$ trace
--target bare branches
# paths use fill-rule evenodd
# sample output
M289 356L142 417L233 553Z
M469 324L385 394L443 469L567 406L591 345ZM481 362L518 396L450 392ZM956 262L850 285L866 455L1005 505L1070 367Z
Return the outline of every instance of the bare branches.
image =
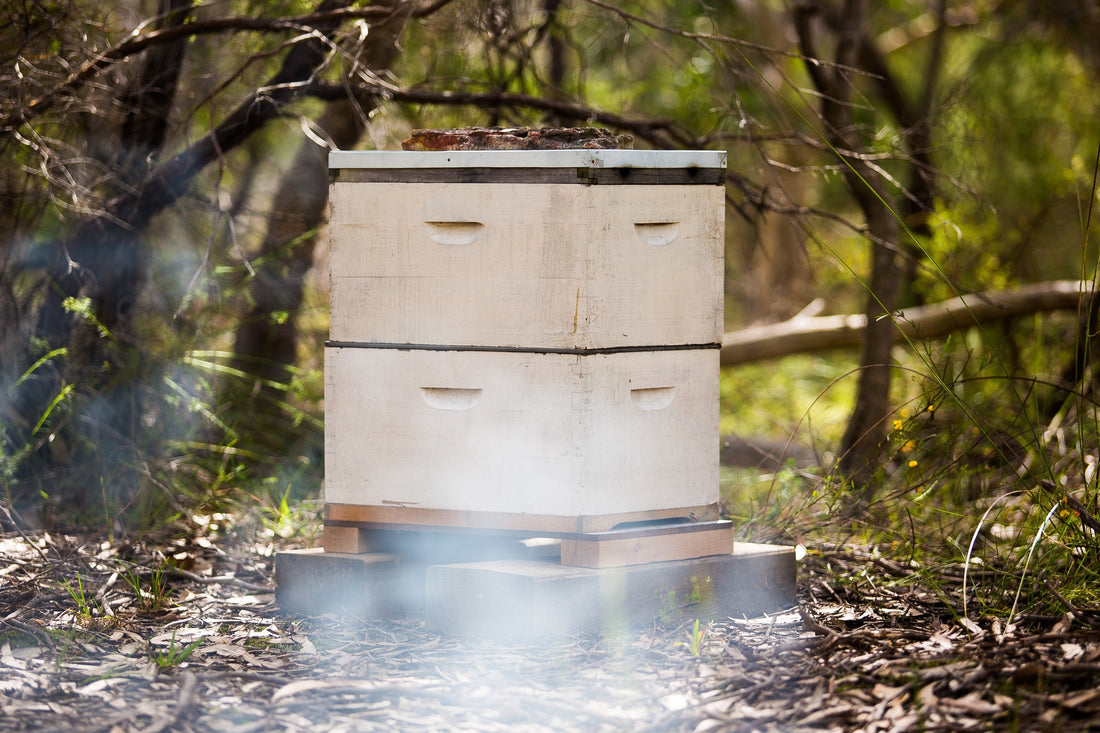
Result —
M371 5L365 8L340 7L301 16L286 18L265 18L233 17L198 20L179 25L173 25L146 32L140 26L127 39L104 51L97 53L59 84L21 107L0 117L0 131L9 133L52 108L67 95L75 91L108 67L154 46L203 35L244 32L312 34L322 28L332 29L349 20L365 20L381 22L400 12L407 12L412 17L425 17L453 0L435 0L426 4Z
M584 0L589 4L614 13L625 20L657 30L665 34L702 42L715 42L736 47L742 50L758 51L767 55L785 57L803 60L823 68L838 68L851 73L861 74L866 73L856 68L842 65L824 60L816 56L807 56L799 53L747 41L729 36L718 34L691 32L656 23L651 20L624 10L602 0Z
M124 159L122 167L127 173L139 170L143 165L144 159L162 147L168 126L170 112L186 50L185 38L181 37L175 42L159 45L144 56L144 68L132 82L121 100L126 115L120 134ZM167 10L162 17L163 27L180 27L185 24L193 7L193 0L164 0Z
M108 210L137 229L142 228L149 218L180 197L199 170L238 145L254 131L281 114L283 104L298 95L324 59L327 45L323 34L331 33L336 27L336 19L313 27L312 32L290 50L278 72L264 85L246 98L210 133L151 172L138 192L122 195L109 204ZM332 8L346 4L350 0L323 0L318 15L333 16Z

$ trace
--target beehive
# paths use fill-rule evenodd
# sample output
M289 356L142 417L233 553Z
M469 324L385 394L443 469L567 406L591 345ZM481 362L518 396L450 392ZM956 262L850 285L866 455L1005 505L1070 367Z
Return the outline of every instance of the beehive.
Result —
M554 150L550 151L336 152L329 157L333 175L330 224L331 322L326 358L326 524L505 529L537 534L600 532L623 523L673 517L715 518L718 487L718 349L722 327L724 154L698 151Z

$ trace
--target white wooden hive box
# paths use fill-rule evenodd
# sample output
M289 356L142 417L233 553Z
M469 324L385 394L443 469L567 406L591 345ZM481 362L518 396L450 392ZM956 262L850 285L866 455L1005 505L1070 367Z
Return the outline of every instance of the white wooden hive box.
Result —
M465 345L560 349L593 349L632 346L702 345L720 342L722 333L724 188L719 185L592 185L547 182L439 183L367 182L337 179L332 188L330 224L331 260L331 340L352 343ZM630 154L644 162L643 151L599 151ZM350 159L369 162L385 153ZM491 173L477 180L500 180ZM570 154L583 151L547 151Z
M550 534L603 531L620 522L687 516L715 519L718 494L718 350L722 323L724 154L706 152L569 150L429 153L333 153L330 229L331 314L326 363L326 523L495 528Z
M613 517L608 526L623 520L651 518L654 510L673 509L663 515L713 515L718 489L718 350L702 349L588 355L346 348L326 349L326 504L332 505L356 505L375 509L358 512L342 508L345 520L482 525L548 531L578 531L574 518Z

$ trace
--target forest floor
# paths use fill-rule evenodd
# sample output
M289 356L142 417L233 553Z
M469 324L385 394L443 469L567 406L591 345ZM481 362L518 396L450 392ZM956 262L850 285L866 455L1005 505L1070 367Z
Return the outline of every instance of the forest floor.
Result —
M945 573L937 594L913 582L910 568L859 547L817 548L800 562L800 606L762 619L726 619L701 625L652 626L616 638L580 637L507 645L432 634L416 616L385 620L280 616L272 589L274 544L204 539L138 544L58 534L0 535L0 731L373 731L771 731L1100 730L1100 619L1087 614L1025 619L1007 629L997 620L961 621L941 600L958 593L957 578Z

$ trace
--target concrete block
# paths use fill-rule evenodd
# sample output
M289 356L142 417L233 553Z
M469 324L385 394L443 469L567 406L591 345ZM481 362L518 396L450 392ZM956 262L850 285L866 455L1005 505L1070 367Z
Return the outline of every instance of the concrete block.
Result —
M416 595L415 579L410 579L398 556L380 553L361 554L325 552L321 548L280 552L276 556L276 599L281 611L290 614L321 615L328 613L347 614L368 618L391 615L406 609Z
M459 533L408 532L340 527L325 527L326 540L335 537L363 550L356 552L326 551L321 548L277 552L275 566L277 603L284 613L309 615L348 614L365 618L380 618L408 612L420 612L424 608L426 567L439 563L481 561L487 559L511 559L557 563L560 556L559 542L549 540L475 536Z
M618 568L592 569L565 566L544 562L507 560L430 566L427 570L425 612L429 626L443 633L511 641L554 635L598 632L615 634L628 627L663 621L753 616L790 607L796 603L796 561L793 547L736 543L733 554Z

